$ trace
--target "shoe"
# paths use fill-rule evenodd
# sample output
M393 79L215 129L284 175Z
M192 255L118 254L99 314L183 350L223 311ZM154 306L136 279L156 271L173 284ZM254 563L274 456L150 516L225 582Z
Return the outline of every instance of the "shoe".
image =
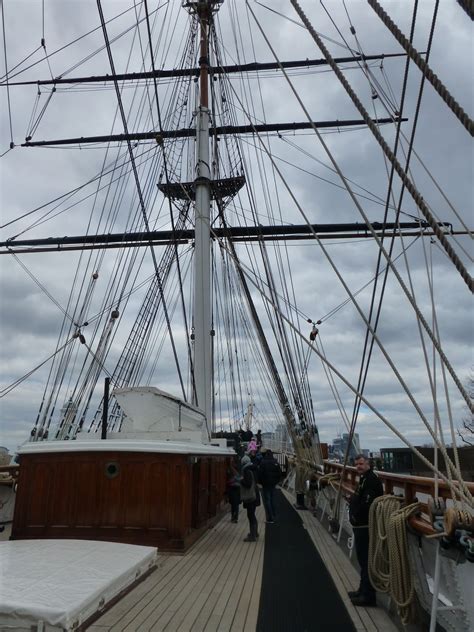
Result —
M242 541L247 542L256 542L256 538L254 538L249 535Z
M231 518L231 523L236 523L239 521L235 518L233 518L232 520Z
M350 591L348 592L348 596L352 599L360 596L361 594L360 590L359 589L356 591Z
M367 597L363 595L359 595L351 599L351 601L354 606L363 607L376 607L376 598L374 597Z
M250 535L252 534L248 533L246 537L247 538L251 538L254 537ZM259 538L259 534L257 533L255 537L257 539Z

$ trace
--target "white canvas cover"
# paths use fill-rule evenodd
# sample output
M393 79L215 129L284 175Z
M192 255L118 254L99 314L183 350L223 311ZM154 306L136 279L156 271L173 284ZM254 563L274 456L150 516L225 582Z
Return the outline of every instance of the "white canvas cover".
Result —
M157 550L152 547L84 540L20 540L0 543L0 631L29 631L38 629L47 632L75 629L96 612L101 610L118 594L133 583L144 573L156 563Z
M134 388L114 389L113 394L126 416L123 423L121 433L125 438L142 438L146 436L151 439L159 439L175 441L187 441L199 443L209 443L209 437L204 413L199 409L166 392L153 387L132 387Z

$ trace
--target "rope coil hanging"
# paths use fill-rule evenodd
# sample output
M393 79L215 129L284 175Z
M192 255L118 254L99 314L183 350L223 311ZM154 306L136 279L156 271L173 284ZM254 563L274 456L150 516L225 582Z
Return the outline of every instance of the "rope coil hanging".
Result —
M394 512L400 509L403 498L391 495L389 496L384 495L377 498L373 501L369 511L369 574L370 580L374 588L379 592L388 593L390 590L390 573L389 554L388 523L391 516Z
M370 508L369 515L369 572L370 580L376 589L382 592L389 593L395 603L403 625L414 621L416 614L416 595L409 553L406 524L409 517L419 512L422 504L417 502L400 509L400 504L405 499L389 495L385 495L375 499Z
M402 622L404 625L415 620L415 598L416 596L408 546L406 522L410 516L420 511L422 504L417 502L396 511L391 518L388 525L389 551L390 577L390 593L397 606L398 611Z

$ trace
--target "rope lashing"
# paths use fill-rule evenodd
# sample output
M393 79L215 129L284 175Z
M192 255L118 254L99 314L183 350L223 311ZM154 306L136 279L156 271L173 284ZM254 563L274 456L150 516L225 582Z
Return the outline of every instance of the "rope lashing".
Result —
M340 474L334 473L329 473L319 477L319 486L322 491L325 487L329 485L333 490L337 492L338 486L337 488L335 484L336 482L340 483L341 479Z
M424 74L424 75L465 128L469 132L471 136L474 136L474 122L450 93L438 77L432 70L424 59L412 45L381 6L377 0L367 0L369 4L382 21L409 56Z
M443 518L443 524L444 530L435 534L426 536L429 538L438 538L443 537L454 538L456 530L463 530L474 534L474 516L469 511L458 509L451 507L445 510Z

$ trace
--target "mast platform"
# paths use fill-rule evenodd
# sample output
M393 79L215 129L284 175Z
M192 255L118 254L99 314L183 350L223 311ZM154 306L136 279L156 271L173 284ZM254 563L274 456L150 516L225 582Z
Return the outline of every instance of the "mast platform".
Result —
M224 178L210 181L211 200L221 200L226 197L233 198L245 184L245 176L238 176L236 177ZM158 185L159 190L167 197L173 200L195 201L196 195L196 180L182 183L178 182L162 183Z

